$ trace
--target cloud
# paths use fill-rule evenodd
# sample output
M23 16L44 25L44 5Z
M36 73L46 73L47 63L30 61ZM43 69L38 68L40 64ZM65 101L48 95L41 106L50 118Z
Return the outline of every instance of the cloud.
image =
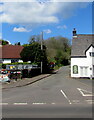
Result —
M28 24L32 23L32 24L36 23L40 24L40 23L44 24L42 23L54 23L58 22L58 18L55 16L54 15L55 10L53 10L54 5L50 6L52 5L41 4L37 2L27 3L23 3L23 2L21 3L5 3L1 6L3 6L2 9L3 7L3 12L4 13L0 14L1 19L2 17L2 22L10 23L14 24L15 23L24 24L22 23Z
M59 23L60 19L62 19L62 20L69 17L73 16L75 12L74 13L75 9L79 8L83 8L86 6L82 3L75 3L71 2L73 3L63 2L54 2L54 0L51 0L51 2L47 2L41 3L43 2L39 2L36 0L32 0L33 2L4 2L4 4L1 4L0 7L2 7L2 9L0 9L0 11L3 10L1 14L0 15L0 19L1 17L0 22L1 22L13 24L44 24L55 23Z
M15 32L30 32L32 30L27 30L26 28L22 27L16 28L18 27L14 27L13 30Z
M46 29L46 30L43 31L48 34L52 32L50 29Z
M57 26L58 29L67 29L67 26L65 25L61 26Z

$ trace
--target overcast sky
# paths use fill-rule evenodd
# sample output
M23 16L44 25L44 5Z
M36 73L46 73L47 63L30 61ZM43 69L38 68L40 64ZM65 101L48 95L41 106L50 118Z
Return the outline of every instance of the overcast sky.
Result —
M0 5L0 23L2 24L2 28L0 30L0 38L2 37L3 39L8 40L13 44L17 42L21 42L22 44L27 43L31 35L37 35L41 33L41 31L44 31L44 39L55 36L61 36L66 37L70 39L72 39L72 32L73 28L76 28L78 34L88 34L92 33L92 2L57 2L54 0L48 0L48 2L44 0L31 0L34 2L2 2Z

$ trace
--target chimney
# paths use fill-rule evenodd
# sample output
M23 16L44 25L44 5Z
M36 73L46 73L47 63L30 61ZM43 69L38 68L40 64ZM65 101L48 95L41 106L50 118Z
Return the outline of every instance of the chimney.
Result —
M76 29L74 27L73 32L73 37L77 37Z

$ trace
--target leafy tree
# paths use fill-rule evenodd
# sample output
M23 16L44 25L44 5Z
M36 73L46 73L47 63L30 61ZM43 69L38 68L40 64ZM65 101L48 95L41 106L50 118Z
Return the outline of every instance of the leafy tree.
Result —
M18 41L18 45L21 45L20 41L19 43Z
M52 60L53 61L55 59L57 65L61 65L59 64L65 65L69 64L70 54L71 49L70 44L68 39L60 36L56 36L58 37L52 37L46 40L45 41L45 45L46 45L48 49L47 50L48 59L51 61Z
M29 40L29 44L32 44L34 42L39 42L40 40L40 35L32 35Z
M22 51L20 55L21 55L21 59L25 62L30 61L33 63L37 63L39 66L41 61L43 62L43 68L45 69L46 66L47 68L48 59L47 61L46 48L44 44L43 46L43 50L41 50L41 45L39 43L35 42L29 45L30 46L25 46Z
M22 45L20 44L22 43L19 42L15 43L15 45Z
M31 45L29 44L23 44L22 46L24 47L29 46Z
M0 40L2 43L2 45L6 45L10 43L9 42L5 40Z

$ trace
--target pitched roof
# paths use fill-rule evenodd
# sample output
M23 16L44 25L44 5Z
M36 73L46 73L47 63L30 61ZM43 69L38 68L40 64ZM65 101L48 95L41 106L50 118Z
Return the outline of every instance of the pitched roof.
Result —
M85 56L85 52L91 44L92 45L94 46L94 34L78 34L77 37L73 37L72 44L71 56Z
M8 58L12 58L10 59L15 58L13 59L17 58L20 58L20 54L23 48L23 46L15 45L4 45L0 47L0 58L6 58L4 59ZM2 53L2 54L1 55L1 53Z

